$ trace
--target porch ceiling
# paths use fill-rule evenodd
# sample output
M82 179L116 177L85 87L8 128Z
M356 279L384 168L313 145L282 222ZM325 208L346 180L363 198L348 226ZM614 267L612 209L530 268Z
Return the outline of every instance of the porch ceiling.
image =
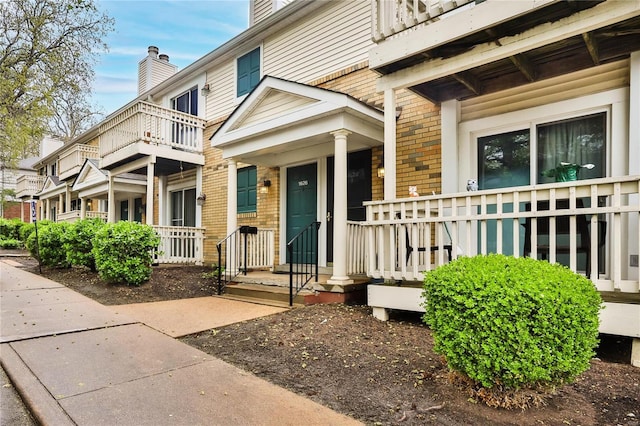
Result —
M416 93L436 103L453 99L460 100L490 93L612 62L627 58L631 52L640 50L640 16L636 16L620 22L576 35L501 59L410 87ZM552 23L606 3L604 0L590 1L585 0L556 2L525 15L425 51L404 60L377 69L382 75L391 74L420 63L431 62L436 63L471 54L473 50L483 45L501 46L501 40L518 35L536 28L542 29L547 23Z
M332 132L343 130L349 131L348 140L348 151L355 151L383 144L383 112L363 103L345 94L267 76L259 84L238 107L211 138L212 146L221 149L223 158L232 158L247 163L275 167L332 155L334 150L334 139Z

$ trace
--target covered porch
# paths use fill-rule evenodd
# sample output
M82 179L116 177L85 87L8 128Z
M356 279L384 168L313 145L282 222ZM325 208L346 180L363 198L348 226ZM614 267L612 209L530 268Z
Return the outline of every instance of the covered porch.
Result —
M382 112L347 95L311 86L266 76L231 115L211 138L212 146L222 150L222 156L228 163L227 218L227 235L233 235L238 229L237 192L238 165L257 165L279 170L279 191L277 195L278 220L272 216L271 221L277 234L278 247L273 247L277 266L288 263L286 244L298 231L315 222L319 223L318 250L315 254L321 267L329 268L330 276L326 286L340 288L354 283L352 275L364 272L364 249L356 255L351 239L357 237L362 244L356 247L363 248L364 236L357 222L349 220L348 196L356 179L369 179L365 186L370 192L372 167L370 148L383 145ZM369 195L358 203L371 199ZM257 211L258 216L265 213Z

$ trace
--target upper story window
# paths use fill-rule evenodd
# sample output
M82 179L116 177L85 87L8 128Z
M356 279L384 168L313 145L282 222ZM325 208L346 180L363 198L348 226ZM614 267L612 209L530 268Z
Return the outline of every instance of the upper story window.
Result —
M55 163L54 163L49 166L50 173L48 174L51 176L57 176L57 168Z
M259 82L261 77L261 57L260 46L252 51L242 56L237 59L237 97L245 95L251 91Z
M171 100L171 108L175 110L190 114L196 116L198 115L198 92L197 87L194 87L182 94L172 99Z
M243 213L256 212L257 208L257 194L256 190L257 184L257 170L255 165L237 170L237 213Z

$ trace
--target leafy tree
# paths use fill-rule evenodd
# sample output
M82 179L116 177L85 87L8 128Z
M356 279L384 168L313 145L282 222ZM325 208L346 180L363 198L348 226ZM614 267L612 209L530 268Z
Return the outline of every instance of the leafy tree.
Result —
M103 39L113 27L113 20L99 10L94 0L8 0L0 2L0 162L9 167L15 166L16 160L34 152L38 142L43 136L54 113L54 100L65 94L76 94L89 87L94 76L93 66L98 54L106 48Z

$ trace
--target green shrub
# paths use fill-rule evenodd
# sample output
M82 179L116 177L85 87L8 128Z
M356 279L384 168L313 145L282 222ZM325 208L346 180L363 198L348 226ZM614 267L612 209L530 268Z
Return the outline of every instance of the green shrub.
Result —
M20 231L24 223L19 219L10 219L0 218L0 237L4 237L6 239L20 239Z
M38 244L36 247L36 232L32 232L27 239L26 246L32 257L38 259L41 264L46 266L66 268L70 266L64 249L64 245L67 231L70 225L65 222L58 223L46 221L38 222Z
M30 235L35 232L35 223L25 223L20 229L19 234L19 238L27 248L27 241ZM39 228L46 226L52 222L48 220L42 220L37 222Z
M85 266L91 269L91 271L96 271L95 259L92 251L93 245L93 239L98 230L106 225L102 220L95 218L93 219L84 219L75 222L69 227L65 241L64 248L66 252L67 260L70 264L78 266Z
M151 274L151 266L153 259L153 251L157 250L160 240L152 227L134 222L122 221L113 224L107 224L99 229L95 235L92 252L95 258L96 267L101 278L106 281L117 283L125 283L129 285L139 285L148 280Z
M434 330L435 350L445 356L450 369L471 379L475 384L487 389L508 390L549 388L572 381L588 367L598 341L599 311L603 303L592 282L563 266L529 258L515 258L502 255L489 255L459 259L426 274L424 280L423 305L426 310L424 321Z
M0 248L5 249L16 249L21 247L21 243L20 241L13 238L7 238L0 236Z

